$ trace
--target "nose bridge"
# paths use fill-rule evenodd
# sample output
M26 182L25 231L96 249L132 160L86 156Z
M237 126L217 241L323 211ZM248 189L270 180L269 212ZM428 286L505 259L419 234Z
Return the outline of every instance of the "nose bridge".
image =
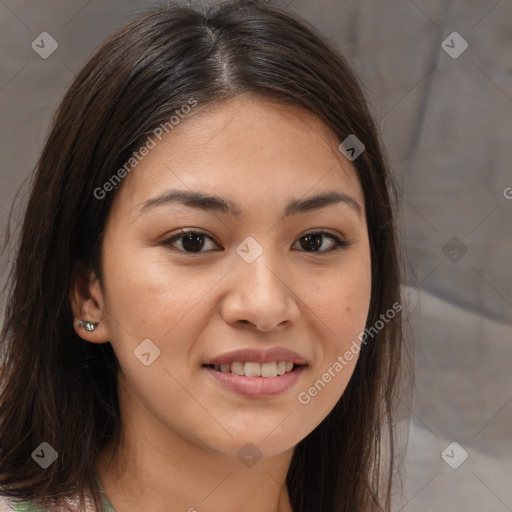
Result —
M249 321L262 330L267 330L288 321L295 321L298 315L298 309L293 293L288 284L286 267L279 259L275 251L269 247L270 242L263 247L263 243L259 243L254 240L246 240L237 249L237 256L232 272L234 277L232 286L224 310L226 320L232 321Z
M271 247L270 241L263 247L262 243L258 243L254 239L243 242L237 249L237 252L240 258L236 263L234 271L241 276L237 286L241 285L245 288L252 290L251 296L257 296L268 299L275 295L282 295L286 293L287 289L284 283L286 279L284 267L278 260L276 253ZM244 253L244 252L248 247L250 252Z

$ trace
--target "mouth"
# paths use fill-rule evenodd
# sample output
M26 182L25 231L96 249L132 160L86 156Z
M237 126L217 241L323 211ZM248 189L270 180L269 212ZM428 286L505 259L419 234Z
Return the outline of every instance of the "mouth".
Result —
M212 369L217 372L253 378L273 378L291 373L300 367L305 366L304 364L299 364L289 361L273 361L264 363L236 361L232 363L218 364L206 364L202 366Z
M308 365L307 360L299 354L284 347L273 347L265 350L249 348L232 351L203 361L202 369L221 389L234 392L245 397L260 398L272 397L281 394L295 386Z
M288 361L272 361L261 363L250 361L233 361L232 363L214 364L203 364L202 368L215 384L225 391L232 392L245 398L260 399L268 399L280 395L296 386L302 374L307 369L307 364L301 364Z

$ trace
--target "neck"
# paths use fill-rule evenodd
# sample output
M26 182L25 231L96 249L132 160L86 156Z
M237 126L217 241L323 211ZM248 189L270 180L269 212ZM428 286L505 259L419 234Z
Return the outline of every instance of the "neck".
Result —
M111 446L100 453L96 461L97 473L104 491L116 512L138 512L145 509L154 512L228 512L238 510L246 512L292 512L286 487L286 476L293 453L293 448L276 456L263 458L248 468L235 456L229 456L193 442L142 414L128 421L122 421L123 428L119 448L115 453Z
M193 458L191 463L173 458L155 457L150 465L149 452L142 458L139 453L129 459L133 462L119 464L104 451L97 459L97 471L101 486L116 512L137 512L142 509L157 512L181 511L198 512L205 510L209 512L222 512L240 510L247 512L292 512L285 483L286 467L281 467L280 461L266 460L258 461L259 469L242 467L241 463L212 457Z

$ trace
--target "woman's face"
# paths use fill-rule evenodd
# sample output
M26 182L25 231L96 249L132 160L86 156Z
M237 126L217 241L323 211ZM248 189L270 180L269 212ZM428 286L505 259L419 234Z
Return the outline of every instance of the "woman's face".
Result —
M207 450L230 456L241 454L271 456L292 448L324 419L344 392L356 364L358 336L365 328L371 292L371 264L362 190L352 164L337 150L339 142L323 123L305 110L243 95L191 117L176 127L131 171L120 188L107 223L102 254L103 282L97 284L103 341L110 341L120 363L119 392L125 420L150 430L152 442L164 444L170 435ZM336 200L311 200L325 194ZM195 232L192 236L179 232L184 229ZM204 199L185 198L200 193ZM338 239L344 244L336 249Z

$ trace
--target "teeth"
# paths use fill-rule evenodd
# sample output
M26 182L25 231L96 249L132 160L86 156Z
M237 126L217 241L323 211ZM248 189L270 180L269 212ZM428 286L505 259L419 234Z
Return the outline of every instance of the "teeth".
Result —
M253 362L246 362L244 366L244 375L250 377L257 377L261 375L261 364Z
M275 362L271 362L269 363L263 363L261 366L261 376L264 377L276 377L277 375L277 363Z
M244 375L244 364L241 362L235 362L231 364L231 373L238 375Z
M230 364L213 365L215 370L225 373L230 373L242 376L243 375L250 377L259 377L270 378L290 372L293 368L294 362L277 361L260 364L255 362L234 362Z

